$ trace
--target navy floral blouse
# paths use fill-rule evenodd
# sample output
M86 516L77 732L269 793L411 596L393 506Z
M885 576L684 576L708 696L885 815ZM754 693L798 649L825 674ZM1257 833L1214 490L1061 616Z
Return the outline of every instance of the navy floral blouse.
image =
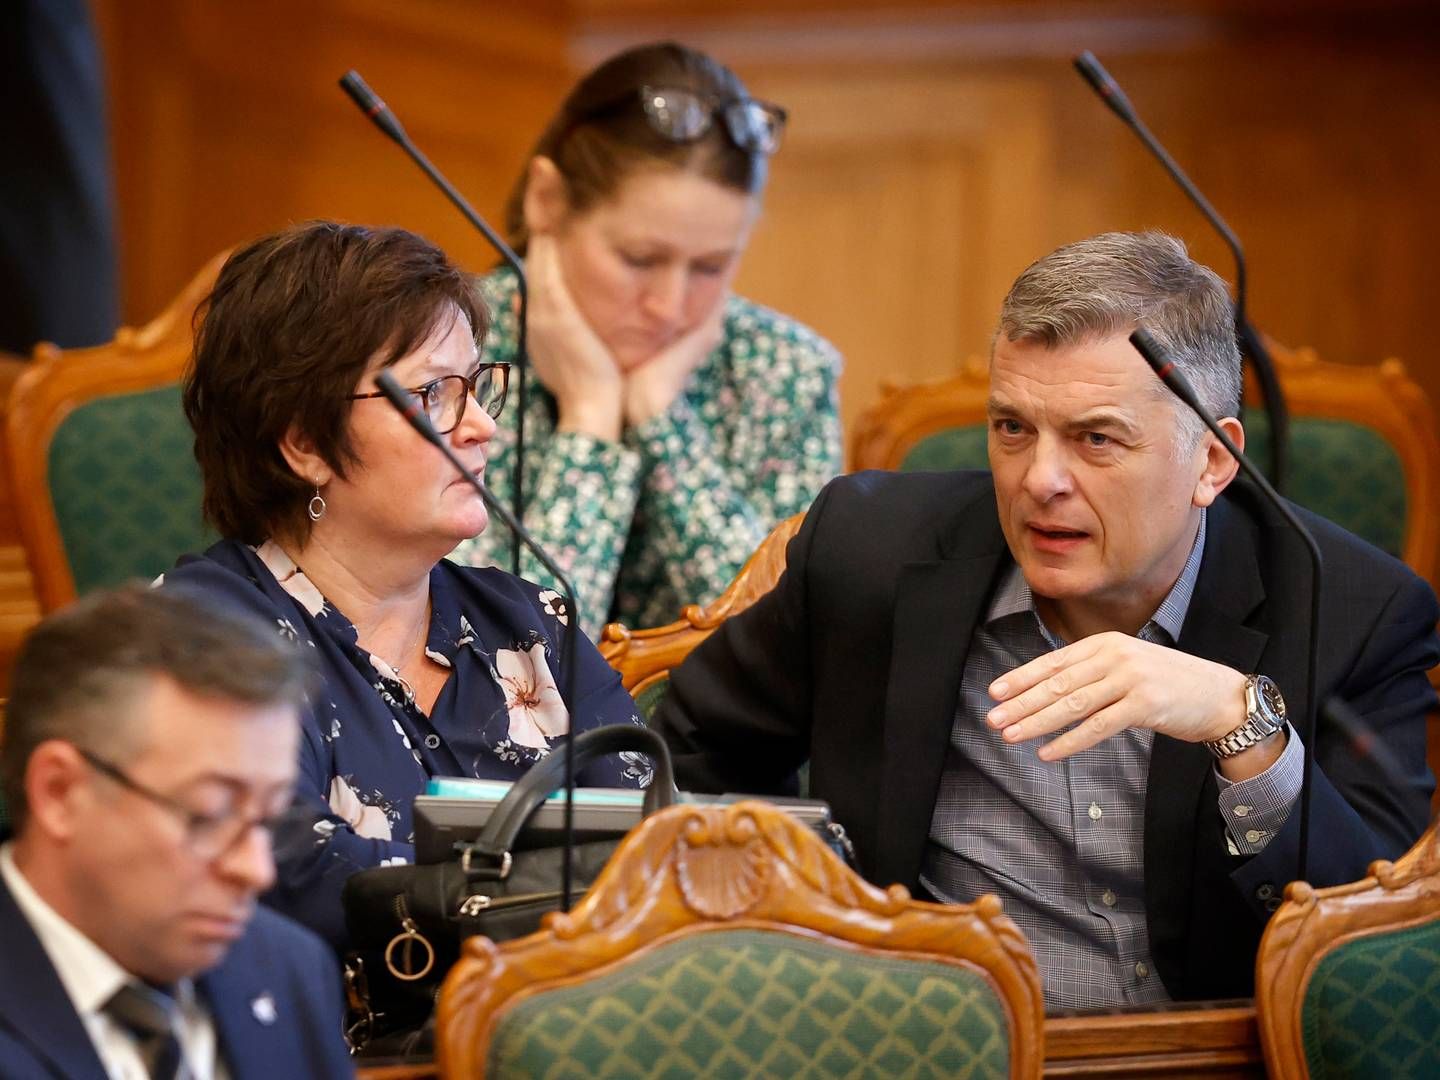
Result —
M276 832L277 883L265 900L344 948L345 930L339 894L346 877L360 869L413 861L412 801L436 775L511 780L546 755L569 721L558 687L559 647L567 618L556 594L496 569L470 569L443 560L430 571L431 618L426 654L452 671L428 717L416 705L408 685L381 659L358 647L356 630L275 543L254 548L226 539L199 556L185 556L159 583L224 607L257 613L282 635L314 649L323 683L303 718L297 803L306 810ZM641 723L633 702L610 667L583 634L577 634L576 730L616 723ZM578 781L586 786L645 787L650 782L650 764L642 754L611 756L582 772Z

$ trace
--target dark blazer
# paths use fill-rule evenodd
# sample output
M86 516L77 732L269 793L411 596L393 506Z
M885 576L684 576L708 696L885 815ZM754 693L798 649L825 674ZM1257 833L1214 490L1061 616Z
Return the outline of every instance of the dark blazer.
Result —
M676 671L655 722L672 748L681 788L717 792L787 793L799 766L809 758L811 793L827 801L854 841L860 871L876 884L916 887L957 703L963 659L1001 571L1010 564L988 473L906 474L869 472L838 478L821 493L788 551L788 569L773 592L718 630ZM1425 764L1425 717L1436 701L1424 672L1437 662L1437 603L1430 588L1400 563L1320 518L1297 510L1317 536L1325 560L1318 699L1338 696L1355 708L1404 764L1404 776L1386 777L1323 720L1316 741L1308 879L1321 885L1359 879L1371 860L1401 855L1424 831L1433 781ZM1270 908L1296 866L1298 811L1258 856L1228 855L1211 756L1204 746L1156 735L1147 786L1144 867L1149 936L1155 963L1172 997L1192 999L1245 995L1252 990L1255 949ZM1250 488L1235 485L1209 510L1206 549L1178 648L1237 669L1274 677L1296 719L1304 717L1311 571L1299 540Z
M233 1080L275 1080L280 1077L337 1078L355 1074L342 1036L343 1013L335 955L314 935L263 906L257 910L245 935L233 945L220 965L196 979L197 990L209 1007L215 1024L219 1051ZM2 1080L106 1080L106 1073L88 1035L44 949L4 883L0 880L0 1063ZM262 1022L273 1002L274 1023Z

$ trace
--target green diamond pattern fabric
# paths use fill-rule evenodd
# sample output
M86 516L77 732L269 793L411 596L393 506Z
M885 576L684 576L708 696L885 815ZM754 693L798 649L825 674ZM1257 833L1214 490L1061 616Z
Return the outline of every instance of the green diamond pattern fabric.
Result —
M60 425L48 451L49 486L65 551L79 594L134 578L151 579L170 567L180 553L202 550L218 539L201 524L201 479L192 448L193 436L181 408L178 383L146 391L95 399L75 409Z
M1008 1029L1002 1001L979 973L946 964L864 955L781 931L731 930L697 933L660 947L602 977L526 999L502 1015L491 1045L486 1075L504 1080L620 1077L671 1080L686 1078L874 1078L1007 1077L1009 1069Z
M1334 522L1398 558L1402 552L1406 518L1406 501L1403 468L1395 451L1375 430L1345 421L1305 417L1292 419L1289 498ZM937 471L988 468L985 424L938 431L917 443L901 463L901 471ZM1268 471L1270 437L1268 422L1262 410L1245 409L1246 455Z
M1359 938L1340 946L1321 960L1307 987L1301 1017L1302 1040L1312 1080L1347 1080L1351 1078L1432 1078L1440 1076L1440 920L1414 928Z
M901 463L899 471L946 471L966 469L988 469L988 426L981 424L946 429L928 436L915 444Z
M1402 552L1406 515L1406 501L1403 468L1396 452L1375 430L1344 421L1315 418L1291 419L1290 482L1288 497L1397 557ZM1270 439L1268 421L1262 411L1246 409L1243 418L1247 439L1246 454L1268 471Z

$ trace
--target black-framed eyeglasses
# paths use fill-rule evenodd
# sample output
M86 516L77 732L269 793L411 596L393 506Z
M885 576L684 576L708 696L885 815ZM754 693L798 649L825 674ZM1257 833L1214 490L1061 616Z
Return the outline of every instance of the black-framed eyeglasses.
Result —
M743 151L771 155L779 149L787 117L786 110L775 104L743 96L725 98L704 94L688 88L668 86L644 86L621 97L604 103L577 116L572 127L632 101L637 94L648 123L652 130L670 141L684 143L695 141L709 132L718 116L732 141Z
M175 799L136 781L121 769L84 748L75 747L83 759L100 774L176 816L184 826L187 845L196 856L208 860L215 859L229 852L257 826L273 835L277 825L291 813L290 808L271 815L253 816L235 813L209 814L198 812Z
M415 388L407 388L408 393L415 396L437 433L446 434L454 430L462 420L469 401L472 397L491 418L499 418L507 398L510 363L483 363L470 375L449 375L438 378ZM381 398L386 396L380 392L348 394L348 400Z

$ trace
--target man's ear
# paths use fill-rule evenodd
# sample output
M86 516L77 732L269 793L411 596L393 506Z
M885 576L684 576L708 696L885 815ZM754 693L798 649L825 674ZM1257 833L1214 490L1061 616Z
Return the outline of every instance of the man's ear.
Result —
M527 228L531 234L553 232L559 229L568 215L570 208L568 185L554 162L548 157L538 155L529 162L526 188L522 208Z
M291 470L308 484L323 488L332 478L333 470L316 450L312 439L292 424L280 441L279 448Z
M34 748L26 765L24 780L27 804L26 833L41 833L53 841L63 843L71 841L81 827L83 817L77 804L88 767L74 746L62 740L47 740Z
M1239 470L1238 462L1208 429L1203 438L1203 450L1205 457L1202 471L1197 481L1192 503L1198 507L1209 507L1234 478ZM1244 451L1245 437L1242 423L1235 417L1225 417L1218 421L1219 425L1239 450Z

